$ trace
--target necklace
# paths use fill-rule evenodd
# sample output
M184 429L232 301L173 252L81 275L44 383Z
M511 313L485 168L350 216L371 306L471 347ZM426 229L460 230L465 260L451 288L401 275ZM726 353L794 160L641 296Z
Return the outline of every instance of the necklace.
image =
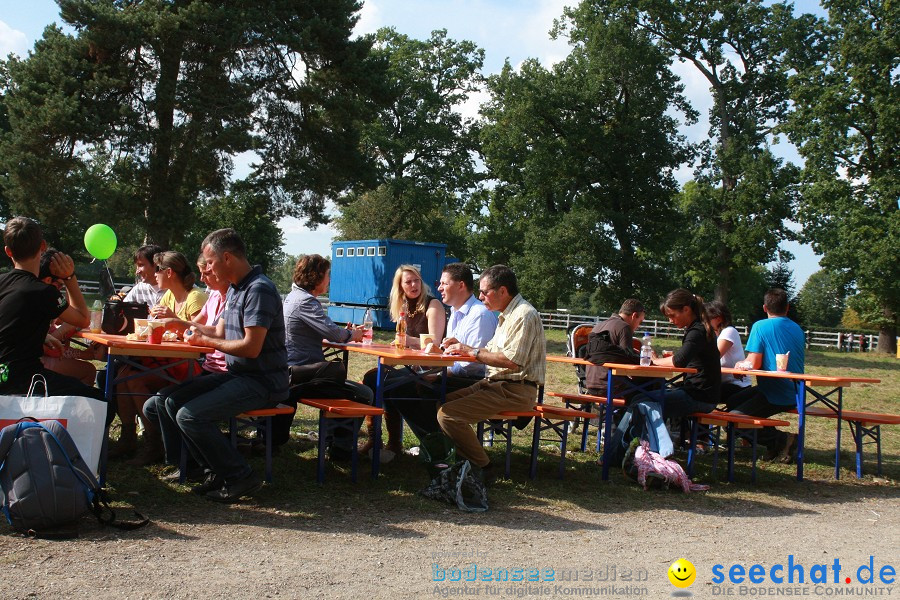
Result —
M411 311L410 306L410 301L407 297L406 302L407 314L407 318L411 318L422 312L423 307L419 307L417 302L415 306Z

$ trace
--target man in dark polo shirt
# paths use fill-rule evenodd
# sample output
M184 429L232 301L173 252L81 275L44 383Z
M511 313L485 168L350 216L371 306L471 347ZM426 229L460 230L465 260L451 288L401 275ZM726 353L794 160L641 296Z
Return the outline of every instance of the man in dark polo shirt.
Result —
M50 275L63 282L69 295L67 299L56 287L38 280L41 256L47 247L39 225L34 220L17 216L7 222L4 232L5 253L13 262L13 270L0 276L0 363L8 368L7 381L0 381L0 394L23 394L27 392L33 376L39 373L46 381L49 394L57 396L81 396L106 401L102 390L86 385L77 379L59 374L44 368L41 362L43 346L51 321L58 318L77 327L87 327L90 323L89 311L76 279L72 258L60 252L54 253L50 263ZM107 423L115 414L115 409L107 413Z
M259 489L263 482L221 432L221 423L242 412L274 406L288 397L289 381L282 302L275 285L263 274L260 266L251 266L247 259L244 243L234 229L220 229L209 234L202 243L202 254L206 262L206 269L230 284L222 317L215 326L192 326L188 344L216 348L226 355L227 372L209 374L161 392L166 396L162 401L170 418L159 415L161 427L171 427L174 412L174 422L181 431L194 458L205 471L205 479L193 491L215 501L232 502ZM166 447L168 458L172 449Z

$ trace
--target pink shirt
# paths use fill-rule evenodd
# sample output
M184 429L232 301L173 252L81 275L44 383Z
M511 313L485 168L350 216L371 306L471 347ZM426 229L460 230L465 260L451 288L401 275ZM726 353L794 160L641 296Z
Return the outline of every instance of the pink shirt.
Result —
M222 314L225 304L225 299L220 292L214 290L210 290L208 299L195 320L209 326L214 326ZM212 353L206 355L203 365L204 370L215 373L227 371L225 356L221 351L217 350Z

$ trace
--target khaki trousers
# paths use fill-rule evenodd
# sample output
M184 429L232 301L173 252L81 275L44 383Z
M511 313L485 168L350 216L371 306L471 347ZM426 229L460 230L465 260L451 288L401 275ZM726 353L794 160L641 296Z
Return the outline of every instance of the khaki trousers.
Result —
M437 419L442 431L453 440L458 456L469 461L479 467L485 467L490 461L472 425L496 415L498 412L531 410L536 402L537 388L520 382L484 379L473 385L447 395L446 402L438 409Z

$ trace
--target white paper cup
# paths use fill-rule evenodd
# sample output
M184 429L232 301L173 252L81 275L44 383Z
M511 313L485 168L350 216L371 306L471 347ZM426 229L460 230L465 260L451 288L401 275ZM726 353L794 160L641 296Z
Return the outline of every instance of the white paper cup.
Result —
M788 369L788 364L789 354L776 354L776 365L777 371L782 372L786 372Z

